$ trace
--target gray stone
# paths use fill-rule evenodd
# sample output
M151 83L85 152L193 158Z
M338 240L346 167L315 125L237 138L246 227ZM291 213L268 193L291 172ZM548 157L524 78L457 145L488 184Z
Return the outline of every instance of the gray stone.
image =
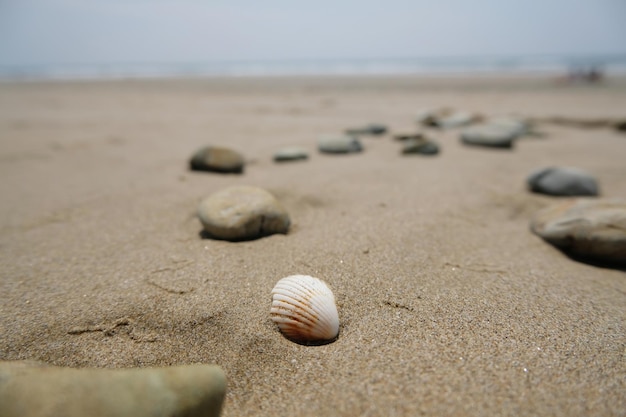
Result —
M414 154L431 155L435 155L439 153L439 148L438 144L433 141L424 139L410 139L405 141L402 150L402 154Z
M41 363L24 361L11 362L0 362L0 416L5 417L52 417L56 416L75 417L122 417L219 416L226 391L226 380L223 372L218 366L204 365L193 365L158 368L112 369L80 369L49 366Z
M573 255L585 258L618 263L626 263L626 200L620 199L596 199L592 200L574 199L547 208L537 213L531 221L531 230L548 242Z
M279 150L275 153L273 158L275 162L282 162L293 161L304 160L308 159L309 154L305 149L292 147L284 148Z
M447 114L434 117L434 118L431 122L432 125L443 129L447 129L460 127L465 126L477 121L478 117L477 115L468 112L464 112L458 111Z
M499 117L495 118L491 118L484 123L488 125L501 128L509 131L517 136L522 136L531 133L532 128L530 123L524 119L512 117Z
M190 161L190 169L193 170L217 172L226 173L242 173L243 171L245 162L243 156L237 152L231 149L220 147L208 146L200 149L193 155Z
M420 140L424 139L424 135L420 132L407 132L403 133L397 133L393 135L394 140L401 141L416 140Z
M354 153L362 151L363 147L359 139L351 136L334 136L328 137L321 138L318 142L318 148L320 152L337 154Z
M580 169L567 167L548 167L534 172L528 177L527 182L529 189L534 192L557 196L596 196L599 192L596 180L588 173Z
M463 131L460 136L462 143L469 145L502 148L512 148L515 140L518 136L517 132L509 128L496 125L484 124L469 128Z
M380 124L374 123L363 127L354 128L346 129L346 134L351 135L371 135L375 136L384 134L388 131L387 126Z
M246 240L253 239L277 233L287 233L290 225L289 215L272 194L261 188L250 186L233 186L211 194L200 203L198 209L198 216L205 230L209 237L232 241Z
M416 117L417 123L424 126L436 127L446 129L461 127L474 123L481 120L483 117L475 113L464 111L456 111L449 108L443 108L435 110L433 109L420 111Z

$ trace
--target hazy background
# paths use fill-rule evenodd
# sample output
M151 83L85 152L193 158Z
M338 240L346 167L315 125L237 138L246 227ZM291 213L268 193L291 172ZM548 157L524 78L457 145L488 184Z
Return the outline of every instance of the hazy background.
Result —
M603 56L619 60L626 56L626 0L475 0L443 1L407 0L368 1L359 0L299 2L283 0L18 0L0 0L0 67L15 71L29 68L118 65L147 64L175 65L204 63L308 60L367 59L372 60L465 57L518 57L544 55L575 56Z

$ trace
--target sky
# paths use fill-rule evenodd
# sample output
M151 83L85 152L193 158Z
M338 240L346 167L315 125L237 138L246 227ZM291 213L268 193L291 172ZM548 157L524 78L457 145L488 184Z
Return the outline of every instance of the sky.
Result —
M281 0L0 0L0 65L9 66L80 63L89 64L158 62L164 63L207 62L250 60L401 58L464 56L511 56L545 54L626 54L626 0L391 0L379 1L357 0L317 0L313 1Z

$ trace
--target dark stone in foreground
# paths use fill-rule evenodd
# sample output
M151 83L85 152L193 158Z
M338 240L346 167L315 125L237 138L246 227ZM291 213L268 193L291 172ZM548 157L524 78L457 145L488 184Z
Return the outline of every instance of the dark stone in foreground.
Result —
M351 136L338 136L334 137L327 137L321 138L318 142L318 148L320 152L324 153L341 154L361 152L363 148L359 139Z
M576 168L564 167L549 167L534 172L528 177L527 182L529 189L534 192L557 196L597 196L599 192L597 182L591 175L586 172Z
M439 148L438 144L432 141L424 139L409 139L404 141L403 149L402 150L402 154L414 154L431 155L435 155L439 153Z
M225 240L236 241L253 239L277 233L287 233L290 225L289 215L272 194L261 188L250 186L233 186L219 191L212 194L200 203L198 209L198 216L206 232L210 237Z
M192 157L190 161L190 170L229 173L242 173L244 168L245 161L242 155L235 151L227 148L211 146L207 146L198 150Z
M52 417L56 416L73 417L171 417L175 416L204 417L217 417L220 413L226 390L226 380L223 372L218 366L204 365L194 365L157 368L125 369L82 369L55 367L36 362L18 361L14 362L0 362L0 416L5 417Z
M626 200L618 199L602 199L592 200L574 199L545 209L537 213L531 221L531 230L548 242L573 255L580 257L613 263L626 264Z

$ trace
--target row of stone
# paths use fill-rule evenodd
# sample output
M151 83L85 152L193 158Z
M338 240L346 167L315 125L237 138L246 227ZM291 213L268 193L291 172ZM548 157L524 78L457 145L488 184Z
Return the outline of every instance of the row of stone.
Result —
M611 199L602 200L569 200L565 203L538 213L531 223L531 230L549 242L575 255L603 261L626 263L626 201ZM289 214L272 194L261 188L249 186L233 186L218 191L203 199L198 207L198 215L207 237L232 241L249 240L278 233L287 234L291 223ZM543 178L550 195L597 195L597 187L584 181L577 185L567 179L567 174L573 174L572 178L577 179L580 171L569 168L549 168L531 175L531 179ZM564 177L563 188L559 188L558 183ZM555 180L550 180L550 173L556 173Z
M539 215L532 223L532 230L548 241L577 255L614 262L626 262L626 227L621 226L626 220L626 206L614 200L601 200L596 204L586 203L584 210L574 207L573 212L562 209L549 211L552 217L547 221L545 215ZM266 191L255 187L231 187L211 195L200 204L198 214L207 235L213 238L237 241L251 239L276 233L287 233L290 223L289 215L274 197ZM547 167L531 173L527 179L527 185L530 191L555 196L598 196L599 188L596 179L585 171L570 167ZM522 121L511 119L499 119L477 125L463 132L461 138L464 143L487 146L510 147L516 138L531 132L530 126ZM320 139L318 144L320 151L328 153L347 153L360 152L363 148L359 139L352 135L382 135L388 130L383 125L373 124L362 128L346 130L347 135ZM435 154L439 152L438 144L417 133L395 134L394 139L404 142L403 153ZM299 149L286 149L274 156L277 161L308 158L306 151ZM210 157L229 155L225 151L212 152L210 147L199 152ZM612 228L609 241L603 239L605 226ZM457 115L451 120L470 120ZM505 135L508 145L498 141ZM578 230L584 224L584 232ZM449 128L453 123L443 124ZM496 134L502 134L499 140Z
M512 148L515 140L520 136L530 134L531 129L529 124L520 119L508 118L497 118L469 128L461 132L460 137L462 143L469 145L504 148ZM206 146L195 152L190 161L190 166L192 170L228 173L242 173L245 165L245 158L239 152L225 147L213 146ZM321 137L318 142L318 149L321 153L334 154L347 154L361 152L364 148L359 136L377 136L387 133L387 127L381 124L371 124L363 127L346 129L345 134L340 135ZM413 154L434 155L439 153L440 147L438 143L418 132L394 134L395 139L403 143L401 154ZM277 162L307 160L309 156L308 150L298 147L286 147L277 151L272 159ZM464 119L457 115L453 119Z

